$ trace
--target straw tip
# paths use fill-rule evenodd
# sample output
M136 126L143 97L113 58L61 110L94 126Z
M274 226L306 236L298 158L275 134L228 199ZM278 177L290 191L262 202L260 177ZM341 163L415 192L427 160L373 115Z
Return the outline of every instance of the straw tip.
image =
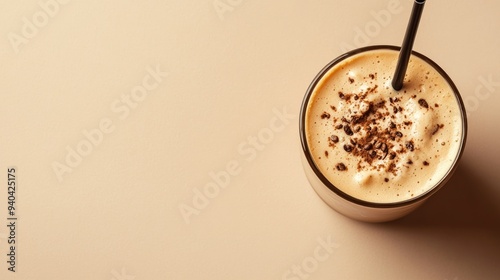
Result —
M394 90L397 91L401 90L403 87L403 83L398 83L393 81L391 84Z

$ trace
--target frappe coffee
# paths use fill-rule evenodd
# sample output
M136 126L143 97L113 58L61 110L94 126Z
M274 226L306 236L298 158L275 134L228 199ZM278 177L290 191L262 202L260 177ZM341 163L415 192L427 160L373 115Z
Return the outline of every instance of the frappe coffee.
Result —
M360 205L364 208L383 208L386 213L388 208L402 206L407 210L441 186L450 177L463 148L466 129L463 105L457 90L447 75L434 63L422 55L411 55L402 90L396 91L392 88L391 83L399 51L393 47L372 47L359 50L339 58L327 66L316 78L306 94L301 113L301 138L307 161L316 177L329 189L330 194L322 190L318 192L323 199L336 195L351 204L348 209ZM358 213L370 216L368 209L358 209ZM314 189L318 191L317 182L312 182ZM376 214L372 220L379 221Z

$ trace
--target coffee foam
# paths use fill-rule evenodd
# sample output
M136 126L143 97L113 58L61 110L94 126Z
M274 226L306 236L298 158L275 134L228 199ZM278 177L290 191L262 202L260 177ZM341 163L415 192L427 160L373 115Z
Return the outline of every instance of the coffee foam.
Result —
M392 89L391 81L399 51L385 49L369 51L352 56L333 66L318 82L310 98L306 112L305 129L308 146L316 166L333 185L348 195L366 201L380 203L390 203L403 201L417 197L437 185L448 172L456 160L460 148L462 135L462 118L459 104L452 88L436 69L420 58L411 56L404 82L404 88L399 92Z

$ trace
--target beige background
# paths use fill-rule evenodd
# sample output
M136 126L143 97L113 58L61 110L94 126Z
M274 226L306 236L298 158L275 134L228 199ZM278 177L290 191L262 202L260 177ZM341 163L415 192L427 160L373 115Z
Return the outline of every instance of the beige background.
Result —
M469 113L469 138L460 168L449 184L418 211L399 221L387 224L364 224L347 219L326 206L308 184L301 167L297 116L305 89L318 71L328 62L347 49L372 44L401 44L412 1L252 1L248 0L158 1L83 1L25 0L0 3L0 183L0 279L127 279L497 279L500 274L500 187L498 131L500 78L500 36L500 5L495 1L427 1L414 49L431 57L449 73L461 91ZM18 167L17 212L17 273L7 271L7 206L6 167ZM97 130L104 121L102 136L84 157L59 179L52 165L65 162L68 152L88 143L84 132ZM196 192L215 186L211 172L221 175L230 170L225 188L213 189L204 202ZM137 92L145 80L150 89L140 101L122 102ZM196 210L192 199L209 204ZM180 209L194 208L185 218Z

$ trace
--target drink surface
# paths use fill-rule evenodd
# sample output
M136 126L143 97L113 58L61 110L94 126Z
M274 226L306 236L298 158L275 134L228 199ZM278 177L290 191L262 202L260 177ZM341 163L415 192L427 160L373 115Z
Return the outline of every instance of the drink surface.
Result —
M425 61L415 56L411 56L405 78L403 89L398 92L392 89L391 82L399 51L384 49L364 52L350 57L333 66L318 82L309 100L306 113L305 129L308 146L314 162L323 175L336 187L348 195L365 201L379 203L391 203L404 201L421 195L438 184L454 164L460 149L462 136L462 117L459 103L453 89L441 74Z

